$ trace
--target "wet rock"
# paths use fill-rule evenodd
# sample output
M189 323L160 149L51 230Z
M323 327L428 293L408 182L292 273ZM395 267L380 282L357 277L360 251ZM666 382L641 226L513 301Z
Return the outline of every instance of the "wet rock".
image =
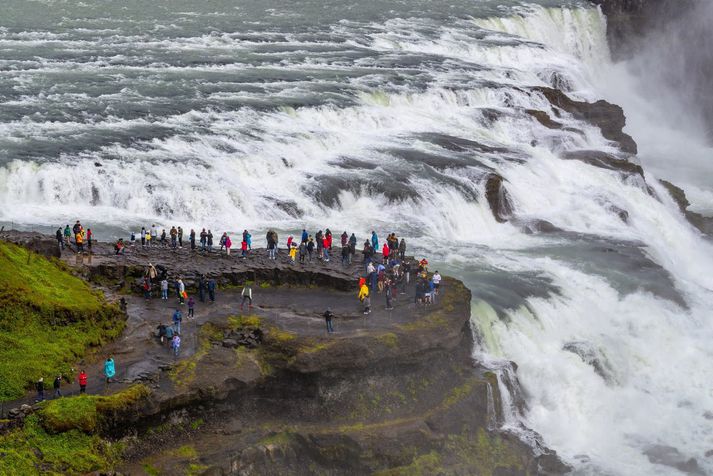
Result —
M45 257L54 258L59 258L61 255L57 241L52 237L40 233L30 232L17 232L12 230L0 232L0 238L26 248Z
M563 92L556 89L544 87L535 87L534 90L542 93L554 107L566 111L576 118L590 123L600 128L603 136L610 141L617 142L624 153L637 154L637 146L632 137L622 131L626 124L626 118L621 107L602 100L592 103L574 100L570 98Z
M543 111L529 109L525 111L525 112L537 120L541 124L546 127L550 129L562 129L562 124L558 122L551 119L547 112Z
M222 342L222 346L225 347L230 348L234 348L238 347L238 343L236 339L227 338L229 339L224 339Z
M485 186L485 195L495 219L499 222L506 222L511 216L513 211L513 207L508 193L503 184L503 178L497 174L489 174Z
M580 341L567 343L563 346L563 350L574 353L580 357L584 362L593 367L596 373L608 383L617 383L616 375L613 367L606 356L601 350L590 343Z
M524 233L529 234L548 233L552 233L557 232L562 230L550 222L545 220L536 219L536 220L527 221L522 225Z
M708 217L696 212L688 210L690 203L686 195L684 190L670 182L663 180L658 180L666 189L671 197L678 205L681 211L685 216L688 221L700 231L708 235L713 235L713 217Z
M652 445L643 452L652 463L674 468L684 473L694 475L704 475L705 473L700 467L695 458L686 458L677 448L665 445Z
M643 168L639 165L629 161L601 151L591 150L577 150L564 152L560 157L567 160L578 160L593 166L612 170L616 170L629 175L638 175L644 178L644 173Z

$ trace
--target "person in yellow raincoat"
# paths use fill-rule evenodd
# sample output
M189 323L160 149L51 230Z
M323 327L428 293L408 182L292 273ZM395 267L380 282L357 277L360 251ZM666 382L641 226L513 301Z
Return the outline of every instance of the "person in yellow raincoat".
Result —
M370 308L370 304L369 289L365 282L361 287L358 295L360 302L362 302L364 306L364 310L363 312L365 315L370 314L371 310Z

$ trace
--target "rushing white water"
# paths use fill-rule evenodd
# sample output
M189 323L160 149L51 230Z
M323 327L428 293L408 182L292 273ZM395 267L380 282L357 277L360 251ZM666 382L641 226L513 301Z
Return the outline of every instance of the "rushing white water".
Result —
M630 475L675 474L675 461L660 456L662 446L674 447L684 459L695 457L701 472L713 472L713 463L704 454L713 447L710 416L713 412L710 309L713 305L713 246L688 224L666 192L647 170L646 180L560 158L565 151L586 150L620 153L595 127L563 113L561 129L547 129L525 111L552 111L549 101L532 86L554 86L583 101L610 97L601 76L613 72L601 12L569 4L566 8L506 2L449 5L462 9L444 17L414 11L344 19L336 13L317 26L296 13L276 11L265 29L263 17L230 30L237 12L200 12L207 26L180 12L162 22L126 23L101 14L83 21L59 20L60 28L0 27L0 48L8 53L0 66L0 211L2 220L31 225L54 225L76 218L105 226L105 234L124 232L153 221L187 227L209 225L215 230L323 228L355 230L363 237L371 228L406 236L411 246L465 280L474 293L473 322L480 340L473 355L506 373L515 360L527 410L508 414L506 426L530 439L522 424L534 430L580 472ZM515 212L510 223L497 223L483 197L486 177L493 170L504 177ZM526 234L521 224L544 219L563 231L550 234ZM713 207L704 186L696 196L699 208ZM641 149L659 146L643 141Z

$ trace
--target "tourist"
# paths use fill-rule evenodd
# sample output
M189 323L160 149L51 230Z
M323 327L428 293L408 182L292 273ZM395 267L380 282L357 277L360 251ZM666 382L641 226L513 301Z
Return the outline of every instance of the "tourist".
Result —
M163 345L166 335L167 326L162 323L160 323L157 327L157 335L161 344Z
M175 226L171 226L173 227L170 229L170 233L171 247L174 249L178 248L177 247L177 240L178 232Z
M393 298L392 290L392 286L391 288L392 282L388 279L385 284L386 311L390 311L394 309L393 305L392 296Z
M294 239L292 235L289 235L287 239L287 241L286 246L287 250L291 250L292 246L293 240Z
M390 255L390 249L388 245L388 240L384 245L382 249L382 261L385 266L388 262L388 259Z
M406 294L406 289L410 282L411 265L410 261L404 261L401 266L400 272L403 274L403 283L402 294Z
M248 248L247 240L246 242L244 238L243 241L241 243L241 254L242 258L247 258Z
M185 285L180 277L179 277L177 281L177 288L179 300L179 304L183 305L184 301L187 296L187 294L185 290Z
M77 233L75 236L75 242L77 249L77 253L83 253L84 249L83 242L83 238L81 233Z
M247 301L248 303L249 309L252 309L252 290L251 286L249 282L246 282L241 293L242 299L242 301L240 307L242 311L244 309L244 305Z
M194 311L195 301L193 297L194 296L190 296L187 303L188 309L188 318L194 318Z
M307 246L308 246L306 241L302 241L299 246L299 260L301 264L304 264L307 253Z
M314 252L315 248L315 243L312 237L310 235L309 240L307 246L308 259L310 263L312 260L312 256Z
M114 247L115 251L115 255L124 255L125 253L125 245L123 239L124 238L119 238L116 243Z
M175 312L173 313L172 320L174 324L174 327L175 333L180 334L181 332L182 314L179 308L176 308Z
M434 293L438 295L439 291L440 285L442 278L437 269L432 277L432 281L434 289Z
M145 227L142 227L141 230L140 238L142 247L145 247L146 243L146 231Z
M53 384L54 394L54 398L57 398L62 396L61 391L61 379L62 379L61 375L58 375L54 380Z
M64 248L64 242L63 238L62 229L63 228L59 227L56 232L56 238L60 252L65 249Z
M369 262L366 269L367 278L372 292L376 291L378 278L377 274L376 269L373 264L374 263Z
M199 278L198 282L199 300L201 302L205 302L205 296L206 284L204 275L200 275Z
M268 258L274 260L276 259L277 238L277 234L273 230L269 230L266 235L267 248L268 252Z
M315 239L317 251L317 257L318 259L322 259L323 254L324 236L322 230L319 230L315 235Z
M363 264L366 266L371 263L372 250L372 246L368 240L367 239L364 243L363 250L362 249L363 257Z
M196 246L196 233L194 229L191 229L189 234L190 248L191 250L195 250Z
M323 240L323 257L325 262L329 262L330 258L329 255L329 251L331 248L330 243L331 245L331 235L332 234L328 235L325 234L325 236Z
M161 287L161 292L162 300L168 300L168 289L169 285L168 281L166 277L164 277L161 281L160 285Z
M213 242L213 235L211 230L209 229L208 229L206 241L207 241L207 244L208 252L212 252Z
M171 342L171 346L173 350L174 354L174 356L178 356L181 342L180 336L178 334L174 335Z
M345 230L341 236L341 246L343 247L347 246L349 238L349 236L346 230Z
M307 231L305 229L302 230L301 239L301 243L307 243L309 236Z
M136 237L135 232L132 231L130 235L130 246L133 248L135 245L136 241Z
M291 245L289 249L289 256L291 260L291 261L293 265L296 261L297 247L296 243L291 243Z
M164 326L165 328L165 335L167 344L169 347L171 343L174 335L175 335L175 331L173 327L174 326ZM163 340L162 343L163 345Z
M230 257L230 253L232 245L232 241L227 233L225 235L225 243L224 243L226 251L226 255Z
M372 231L371 238L371 245L373 249L375 251L379 249L379 246L378 237L375 231Z
M205 252L206 251L207 239L207 233L205 229L206 228L203 228L200 234L200 239L201 251Z
M406 243L404 238L401 238L398 248L399 256L402 261L405 259L406 247Z
M215 302L216 281L212 278L208 281L207 285L209 296L211 303Z
M364 282L361 287L358 295L360 302L362 302L364 307L363 312L366 315L371 312L370 308L370 304L369 289Z
M144 278L142 288L144 293L144 297L146 300L150 299L151 295L151 283L147 276L144 276Z
M160 244L165 247L166 246L168 246L168 241L167 234L165 229L162 229L162 231L160 237Z
M113 359L109 356L106 360L104 364L104 374L106 378L106 384L111 383L111 381L115 375L116 374L115 369L115 364Z
M78 377L78 381L80 388L80 394L82 394L86 393L86 389L88 377L85 371L84 370L80 370Z
M224 232L219 241L219 247L221 248L218 250L222 252L225 245L226 237L227 237L227 233Z
M328 307L327 310L322 314L325 319L328 335L334 332L333 327L333 319L334 315Z
M327 249L331 251L332 247L332 233L328 227L325 231L325 241L326 239L325 249Z
M70 243L71 230L68 224L67 224L64 230L64 237L65 245L69 247Z
M179 248L182 248L183 240L183 230L181 226L180 225L177 229L177 233L178 243Z
M347 245L343 245L342 248L341 254L342 258L341 262L343 266L345 266L349 264L350 252L350 247Z
M145 237L146 242L149 247L151 246L151 235L149 230L147 230Z
M40 377L38 381L36 383L36 389L37 393L36 402L39 402L44 401L44 382L43 377Z
M247 244L248 248L248 250L251 250L251 237L252 235L248 232L246 232L246 235L245 240Z
M157 245L158 235L158 229L156 225L152 224L150 231L150 239L153 245Z

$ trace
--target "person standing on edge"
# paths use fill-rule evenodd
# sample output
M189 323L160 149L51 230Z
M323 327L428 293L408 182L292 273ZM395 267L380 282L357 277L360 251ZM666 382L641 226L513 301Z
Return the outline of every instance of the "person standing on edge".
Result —
M90 228L88 228L86 234L86 239L88 251L91 252L92 248L93 233Z
M342 248L342 265L345 266L349 264L350 251L350 247L347 245L343 245Z
M345 230L341 236L341 246L343 247L347 246L349 238L349 236L346 230Z
M141 230L140 238L142 247L145 247L146 243L146 231L145 227L142 227Z
M310 237L307 246L307 250L309 262L313 261L312 260L312 255L314 251L315 245L313 238Z
M39 402L44 401L44 382L43 377L40 377L36 383L36 387L37 395L36 402Z
M437 269L432 277L432 281L434 289L434 292L436 295L440 293L439 292L440 285L442 278Z
M406 243L404 238L401 238L398 248L399 255L402 262L405 258L406 248Z
M216 284L215 280L211 278L208 282L207 286L208 288L209 298L212 303L215 302L215 298Z
M304 241L302 241L299 246L299 260L301 264L304 264L307 252L307 243Z
M104 374L106 378L106 384L111 383L111 381L116 374L115 369L115 364L113 359L109 356L106 360L104 364Z
M370 308L370 304L369 289L365 282L361 287L358 295L359 299L363 304L364 308L363 314L367 315L371 312Z
M203 228L200 234L200 247L201 251L206 252L207 234L205 228Z
M326 308L328 309L322 314L325 319L328 335L334 332L333 327L333 319L334 315L331 311L330 308Z
M350 254L349 259L349 264L351 265L355 256L356 251L357 239L354 233L353 232L349 239Z
M325 232L325 238L327 246L325 246L325 248L331 251L332 247L332 234L329 228L327 228Z
M177 240L178 232L175 226L173 226L170 230L171 247L175 250L177 247Z
M207 243L208 251L211 252L212 252L213 242L213 235L211 230L209 229L208 228L207 237Z
M247 257L248 249L248 245L244 238L243 241L241 243L241 256L243 259Z
M244 309L244 304L248 301L248 310L252 309L252 289L250 283L246 282L243 289L241 294L242 300L240 307L241 311Z
M194 229L191 229L189 234L190 248L191 250L195 250L196 244L196 234Z
M179 248L182 248L183 240L183 230L181 226L180 225L177 229L177 233L178 241Z
M227 256L230 256L231 246L232 248L232 242L228 234L226 233L225 243L226 253Z
M181 332L182 314L180 310L181 309L176 308L175 312L173 313L172 320L174 324L174 328L176 333L178 334L182 333Z
M330 244L331 240L331 233L330 235L326 235L323 239L323 253L324 261L327 262L330 260L329 251L331 248Z
M247 244L248 248L248 250L250 250L252 249L251 244L251 239L252 235L248 232L246 232L246 240L245 240Z
M308 232L305 229L302 230L301 239L301 243L307 243L309 236Z
M78 381L80 388L80 394L82 394L86 393L86 389L88 377L85 371L84 370L80 370L78 377Z
M323 250L324 236L322 230L319 230L315 235L316 246L317 250L317 259L322 259L323 253L322 248Z
M188 307L188 318L194 318L194 311L195 301L193 297L194 296L190 296L187 303Z
M152 226L150 232L150 242L154 244L154 246L157 242L158 238L158 229L155 224L152 224Z
M61 388L61 375L57 375L53 383L54 394L54 398L57 398L62 396L60 386Z
M375 231L372 231L371 238L371 245L374 251L376 252L379 248L379 244L378 237Z
M149 230L147 230L145 235L146 245L150 247L151 245L151 235Z
M180 336L177 334L175 334L172 339L171 344L174 354L174 356L178 356L181 342Z
M69 247L70 244L71 230L68 224L67 224L64 230L64 237L65 245Z
M296 261L297 247L296 243L292 243L290 248L289 249L289 256L291 260L291 261L293 265Z
M387 243L385 243L382 250L382 257L383 263L385 266L388 262L388 260L390 253L390 248L389 248Z
M161 292L162 300L167 300L168 298L168 288L169 284L167 279L168 278L164 277L161 282Z
M63 238L62 229L63 228L59 227L56 232L56 238L60 252L64 250L64 242Z

